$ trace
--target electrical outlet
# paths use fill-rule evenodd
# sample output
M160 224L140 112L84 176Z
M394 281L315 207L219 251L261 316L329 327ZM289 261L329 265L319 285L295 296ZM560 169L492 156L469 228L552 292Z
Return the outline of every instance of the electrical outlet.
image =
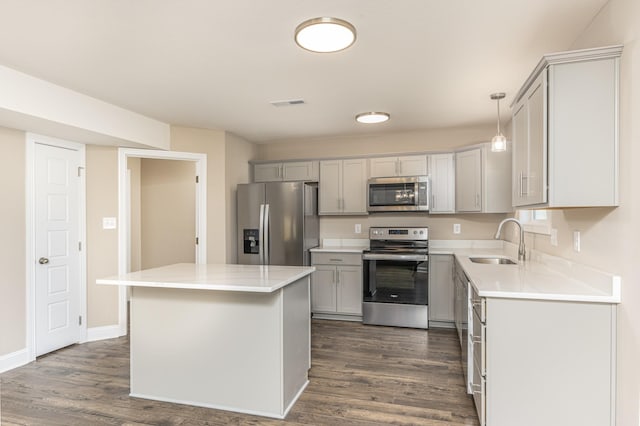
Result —
M580 231L574 231L573 236L573 245L574 251L579 252L580 252L581 248L581 240Z
M558 245L558 231L556 228L552 228L550 234L550 244L557 247Z
M361 225L362 224L355 224L355 232L356 234L360 234L362 232Z
M116 229L117 227L117 222L115 217L103 217L103 229Z
M461 232L461 225L459 224L454 224L453 227L453 233L456 234L460 234Z

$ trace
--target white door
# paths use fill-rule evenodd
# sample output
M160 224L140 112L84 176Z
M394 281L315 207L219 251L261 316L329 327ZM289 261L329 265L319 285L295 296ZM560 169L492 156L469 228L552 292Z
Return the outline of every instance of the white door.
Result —
M80 187L79 168L81 164L81 153L76 150L35 143L35 263L35 296L36 356L44 354L80 341L81 334L80 317L81 308L80 299L80 234L79 199Z

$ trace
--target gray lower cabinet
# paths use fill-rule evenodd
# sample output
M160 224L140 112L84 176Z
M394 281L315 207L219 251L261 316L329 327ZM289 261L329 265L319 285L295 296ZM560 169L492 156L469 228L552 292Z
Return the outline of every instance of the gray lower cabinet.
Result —
M454 301L455 289L453 277L453 256L444 254L440 255L429 255L429 327L443 327L454 328Z
M468 356L471 389L481 425L494 426L563 426L567 425L596 426L615 426L616 304L479 297L470 285L470 349Z
M316 269L311 278L311 310L314 317L318 318L352 320L358 321L362 319L362 261L361 254L333 252L311 252L312 264Z

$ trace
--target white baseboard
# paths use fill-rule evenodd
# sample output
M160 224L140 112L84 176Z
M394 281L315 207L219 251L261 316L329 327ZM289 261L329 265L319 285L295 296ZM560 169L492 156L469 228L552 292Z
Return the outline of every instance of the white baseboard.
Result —
M29 359L27 347L18 351L4 355L0 355L0 374L10 370L27 364L33 360Z
M118 325L109 325L111 326L93 327L87 329L87 342L116 338L122 336L121 329Z

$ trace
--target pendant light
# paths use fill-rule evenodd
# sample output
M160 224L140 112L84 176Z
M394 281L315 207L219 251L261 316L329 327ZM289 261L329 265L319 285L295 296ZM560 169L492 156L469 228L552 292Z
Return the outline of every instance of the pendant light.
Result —
M336 52L345 49L353 44L356 38L356 30L354 26L348 22L341 19L330 17L319 17L302 22L295 30L295 42L304 49L315 52L324 53Z
M500 109L499 104L500 100L505 97L505 93L499 92L501 93L494 93L490 95L491 99L497 101L497 133L492 139L491 144L491 148L492 152L497 152L506 151L507 147L507 142L506 137L502 134L500 126Z

